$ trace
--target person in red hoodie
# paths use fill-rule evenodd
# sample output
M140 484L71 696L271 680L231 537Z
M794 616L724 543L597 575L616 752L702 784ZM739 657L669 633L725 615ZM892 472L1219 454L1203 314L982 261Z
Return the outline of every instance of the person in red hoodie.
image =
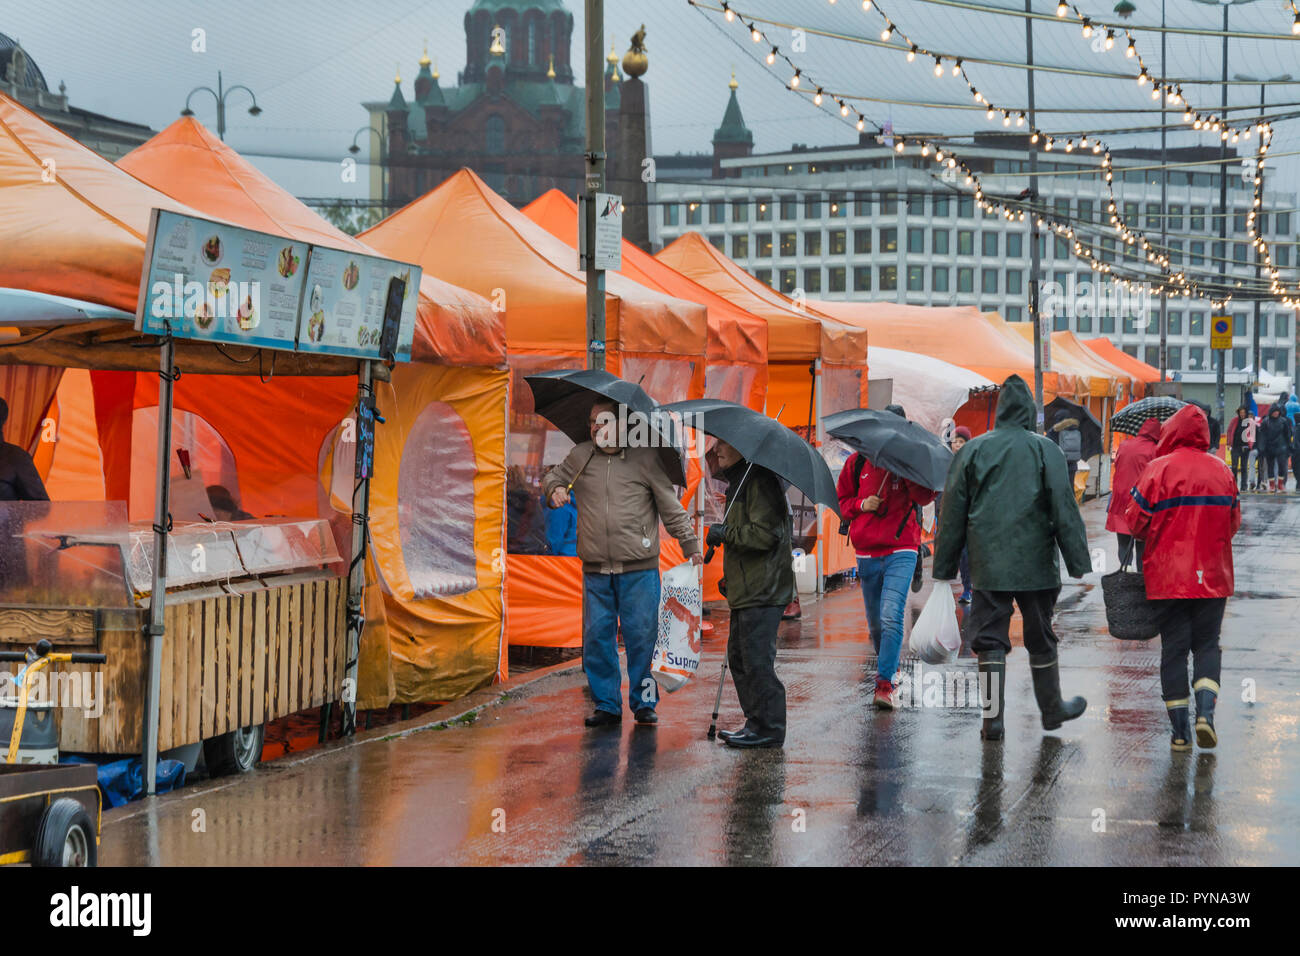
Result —
M897 693L895 678L901 654L907 597L919 557L921 533L920 508L934 500L935 492L894 475L856 453L846 461L838 480L837 491L841 514L850 519L849 536L855 551L871 641L878 657L874 704L878 709L891 710L896 707Z
M1116 452L1111 495L1105 529L1117 533L1121 565L1125 564L1136 546L1135 569L1141 573L1144 549L1143 542L1133 537L1126 514L1131 497L1129 493L1150 461L1155 458L1161 431L1161 422L1153 416L1143 423L1137 435L1122 442Z
M1126 515L1134 536L1145 540L1145 583L1147 598L1161 606L1161 689L1172 726L1171 748L1176 751L1191 750L1190 698L1186 658L1191 654L1196 705L1195 739L1202 748L1213 748L1218 741L1213 722L1221 669L1220 632L1227 599L1234 591L1232 540L1242 521L1236 480L1226 463L1209 454L1209 426L1203 410L1187 404L1164 424L1155 458L1144 471L1132 491Z

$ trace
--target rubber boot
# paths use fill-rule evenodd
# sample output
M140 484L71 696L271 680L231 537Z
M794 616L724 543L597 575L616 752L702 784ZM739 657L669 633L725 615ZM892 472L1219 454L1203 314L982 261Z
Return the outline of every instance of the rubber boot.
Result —
M988 741L1001 741L1004 733L1005 679L1005 651L1001 650L979 651L978 660L979 683L983 717L981 739Z
M1087 705L1084 697L1074 697L1068 700L1062 700L1059 677L1058 659L1055 653L1044 655L1030 655L1031 672L1035 695L1042 717L1042 725L1045 730L1055 730L1068 720L1074 719L1082 715Z
M1191 726L1188 707L1190 701L1186 698L1166 702L1167 709L1172 729L1171 742L1171 750L1175 752L1184 752L1192 750L1191 735Z
M1193 685L1196 701L1196 713L1195 730L1197 745L1204 749L1213 749L1217 743L1217 733L1214 726L1214 712L1218 694L1220 688L1218 683L1208 678L1202 678Z

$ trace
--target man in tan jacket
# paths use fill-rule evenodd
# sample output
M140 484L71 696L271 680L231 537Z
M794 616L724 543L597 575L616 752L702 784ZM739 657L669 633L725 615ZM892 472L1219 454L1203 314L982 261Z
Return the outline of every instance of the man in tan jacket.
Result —
M656 639L659 596L659 522L681 543L684 554L695 564L702 564L701 549L692 525L660 463L657 447L626 447L617 433L618 407L614 402L600 401L593 405L589 420L592 440L580 443L543 480L543 492L552 508L568 502L570 487L575 491L578 514L577 552L584 565L583 662L596 710L585 722L590 727L617 725L622 719L617 635L621 626L626 650L630 708L639 724L656 724L657 686L650 671Z

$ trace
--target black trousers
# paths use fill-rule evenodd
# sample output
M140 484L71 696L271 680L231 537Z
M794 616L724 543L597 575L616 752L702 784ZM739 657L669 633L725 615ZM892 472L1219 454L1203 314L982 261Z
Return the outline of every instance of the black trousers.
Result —
M1235 477L1239 474L1239 486L1244 489L1248 483L1247 472L1250 448L1243 446L1232 446L1231 451L1231 469Z
M1052 628L1052 615L1060 588L1018 592L974 590L971 612L971 647L976 652L995 650L1011 651L1009 628L1014 604L1019 607L1024 623L1024 646L1032 657L1055 655L1057 639Z
M746 728L762 736L769 736L784 742L786 729L786 691L775 671L777 636L784 606L746 608L731 611L728 647L728 662L741 706L746 718Z
M1193 683L1207 677L1219 684L1221 668L1220 632L1226 605L1226 598L1162 600L1153 602L1160 606L1161 624L1161 675L1162 697L1165 701L1178 700L1190 697L1187 662L1189 652L1193 660Z
M1135 571L1141 572L1144 549L1144 540L1127 534L1117 533L1119 561L1122 567L1125 562L1125 554L1131 549L1135 549L1132 558L1133 562L1132 566Z

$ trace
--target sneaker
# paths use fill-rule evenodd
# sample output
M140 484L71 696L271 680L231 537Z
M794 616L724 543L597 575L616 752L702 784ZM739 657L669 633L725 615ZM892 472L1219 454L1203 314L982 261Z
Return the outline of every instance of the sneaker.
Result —
M891 711L896 710L898 689L894 683L877 677L873 702L876 709Z
M801 608L797 596L784 610L782 616L782 621L796 620L801 618Z
M959 603L966 604L970 604L972 600L972 589L964 589L960 597Z

